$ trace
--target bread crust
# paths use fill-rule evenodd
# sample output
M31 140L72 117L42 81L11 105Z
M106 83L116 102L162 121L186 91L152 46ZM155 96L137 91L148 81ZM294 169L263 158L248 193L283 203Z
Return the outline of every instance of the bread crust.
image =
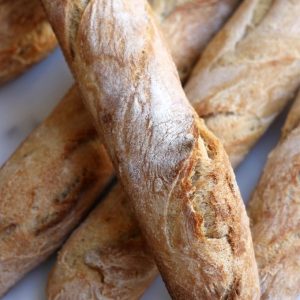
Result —
M258 278L247 216L226 154L221 144L208 130L189 105L183 91L174 65L161 40L146 3L139 0L124 1L120 0L108 1L53 1L43 0L47 13L67 59L78 81L87 106L99 131L103 135L106 146L122 184L128 195L143 234L154 256L159 269L173 298L178 299L259 299Z
M128 206L128 200L122 189L118 184L110 193L102 203L97 207L71 236L60 252L55 266L50 275L47 290L47 300L112 299L134 300L140 298L144 291L152 281L158 272L151 255L147 250L146 244L143 240L133 215Z
M237 166L258 139L263 134L270 124L287 103L293 97L300 83L300 35L300 1L272 0L245 0L232 17L212 41L204 52L193 72L185 88L187 96L196 109L199 115L205 119L207 125L222 141L233 165Z
M81 103L77 90L73 88L49 118L39 127L35 130L0 170L0 296L4 294L10 287L26 273L43 261L59 247L69 233L87 213L111 179L113 175L113 169L105 150L101 145L94 129Z
M0 0L0 85L18 76L34 64L42 59L54 49L57 43L55 36L47 20L41 5L38 0L16 0L10 1L4 0Z
M300 123L300 89L296 98L289 112L284 125L282 129L281 138L281 140L285 139L295 128L299 127Z
M190 57L196 57L198 52L202 50L204 44L221 24L234 8L238 1L192 1L186 1L160 1L160 4L168 2L168 15L166 15L166 6L157 8L157 3L152 3L160 20L164 24L163 29L170 39L176 35L177 39L184 38L185 42L181 49L173 42L172 53L178 58L177 63L180 70L185 63L191 65ZM49 50L51 41L55 46L55 39L50 27L47 23L41 6L38 1L18 1L10 2L0 0L0 7L4 8L0 19L5 26L0 28L7 30L4 36L2 34L3 48L12 47L9 51L3 51L3 66L2 70L6 72L1 78L5 81L17 74L21 69L29 64L29 60L24 61L26 55L31 55L30 59L33 60L34 51L41 50L41 54L46 48L39 45L41 41L49 42ZM35 167L29 170L26 164L26 157L23 161L17 154L26 151L23 147L34 147L38 142L42 142L42 136L50 136L52 143L48 149L56 149L57 153L61 152L61 158L55 163L57 171L67 162L64 160L64 147L68 148L69 142L65 137L72 137L75 145L78 137L74 137L80 129L81 124L77 123L78 128L74 127L73 132L71 125L66 123L68 111L78 112L81 100L75 86L70 93L59 107L55 111L45 125L41 126L18 150L7 165L16 164L16 158L22 172L19 176L19 183L23 180L23 175L38 176L38 170L45 170L50 165L40 160L35 163ZM3 277L0 290L1 295L28 271L40 262L60 244L62 239L45 252L37 256L33 245L37 246L40 240L32 236L29 244L27 254L34 249L26 263L17 259L11 263L7 262L5 267L8 273ZM91 122L88 122L88 115L82 110L79 117L86 121L81 131L93 131ZM27 178L23 181L28 184L28 188L22 187L29 197L25 200L30 202L32 198L29 191L34 183ZM43 176L38 183L40 189L47 191L49 183ZM77 166L71 166L76 174L86 165L84 160L81 166L79 161L76 161ZM83 154L91 152L91 147L88 143L81 145ZM193 35L198 31L206 33L199 39L191 39L187 37ZM74 174L65 174L60 188L69 181ZM61 233L65 237L73 226L68 225ZM136 290L142 291L142 286L140 282L140 287L131 288L132 298ZM27 215L27 222L35 222L35 215ZM74 217L73 224L77 223L79 218L82 217L82 212L78 212L78 216ZM62 136L52 134L54 129L62 131ZM81 188L73 192L74 198L81 193ZM64 219L58 221L57 226L63 226ZM90 207L92 203L86 202L85 210ZM51 204L46 208L50 211L55 205ZM185 54L189 61L180 59ZM6 190L9 195L15 191L12 187L12 191ZM68 104L69 107L64 114L63 110ZM32 51L25 54L22 47L28 51ZM34 137L38 134L42 135L39 139ZM2 171L9 174L4 166ZM100 150L99 159L104 154ZM95 189L100 189L95 181ZM55 138L60 138L56 145ZM13 272L17 263L19 267ZM67 210L73 209L72 204ZM26 268L23 263L29 264ZM180 50L180 55L175 54ZM65 222L70 222L68 217ZM16 246L21 241L17 240ZM40 149L39 155L43 155ZM24 57L19 56L24 53ZM55 157L49 161L54 161ZM48 197L51 198L51 192ZM65 159L68 160L68 155Z
M300 210L299 206L300 186L299 178L300 168L300 127L298 121L300 117L300 94L298 98L291 110L288 116L280 142L270 154L262 175L251 200L248 209L252 222L252 233L256 257L259 268L261 283L262 299L276 300L287 299L296 299L300 292L300 240L299 236L300 224Z
M194 65L198 59L204 48L214 35L218 31L240 2L239 0L152 0L148 1L158 16L163 34L166 39L174 61L177 67L181 80L184 82L190 73Z
M182 81L187 77L193 65L196 61L206 44L221 26L236 7L239 0L162 0L149 0L155 11L162 26L162 29L168 42ZM53 50L56 45L56 40L51 28L46 19L39 0L16 0L12 1L0 0L0 85L20 75L30 67L44 58L47 54Z

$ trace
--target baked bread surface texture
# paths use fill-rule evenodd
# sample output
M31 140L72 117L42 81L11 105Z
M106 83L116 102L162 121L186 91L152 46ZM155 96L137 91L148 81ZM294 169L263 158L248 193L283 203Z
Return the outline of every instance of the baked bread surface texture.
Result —
M221 144L207 129L190 106L183 92L176 69L155 25L147 4L141 0L121 1L44 1L43 2L66 57L78 81L87 106L99 131L103 135L105 143L123 186L130 198L130 202L143 234L169 290L174 299L259 299L258 277L247 216L226 154Z
M159 18L160 27L166 39L174 61L178 69L181 80L185 81L206 45L229 17L241 1L235 0L148 0L151 6Z
M159 19L163 24L163 31L168 37L180 74L185 76L193 61L213 34L221 25L235 7L238 1L189 1L150 1ZM39 1L0 1L2 27L3 31L0 35L3 42L2 60L4 64L3 69L3 82L13 78L27 68L36 58L39 50L41 55L56 44L56 40L47 22ZM67 97L73 99L63 100L65 104L61 104L51 116L51 124L46 120L47 126L41 126L42 129L37 130L40 139L33 138L37 133L31 136L19 149L17 153L22 153L25 148L37 146L37 141L42 141L43 135L46 140L48 135L53 136L53 130L68 131L69 137L73 136L73 143L76 144L76 140L83 137L76 136L80 130L81 122L74 126L70 126L65 121L68 117L68 111L77 111L81 105L77 102L82 101L75 86ZM25 263L29 265L18 274L19 270L25 266L17 259L18 269L14 271L15 261L6 264L6 278L2 282L2 294L28 271L45 259L46 255L33 253L32 257ZM42 170L48 169L48 162L44 160L38 160L34 168L26 166L26 157L17 159L22 172L18 181L22 181L22 176L35 177ZM60 141L56 145L54 136L48 152L51 152L52 147L56 147L57 157L60 150L62 156L56 164L57 170L67 162L72 163L68 156L64 156L64 147L68 148L70 143L62 134ZM87 113L82 110L79 117L85 121L82 131L93 131L91 122L89 122ZM45 191L50 182L43 177L38 183L38 188ZM79 141L82 153L91 153L90 143L83 143ZM76 168L76 172L85 167L86 161L73 160L77 165L69 168ZM60 188L63 189L63 184L67 185L74 175L65 173ZM58 224L66 229L61 232L66 236L73 226L63 226L63 218ZM72 190L73 198L79 197L83 187ZM15 192L14 185L10 185L10 189L6 188L6 193L10 195ZM27 216L27 223L35 221L36 216L32 214ZM40 239L33 236L30 245L37 245ZM64 213L67 214L73 209L73 205L69 205ZM51 211L57 205L53 202L47 209ZM79 216L75 216L74 225L82 216L82 211ZM12 164L15 159L16 153L7 164ZM86 210L90 207L92 203L86 202ZM28 202L32 197L28 191L25 197L29 197ZM98 182L91 183L97 189ZM35 249L29 246L27 253ZM67 105L69 106L65 114L63 110ZM99 160L104 151L99 151ZM131 294L136 293L135 289L131 288ZM53 252L53 248L49 248L48 253ZM142 287L135 286L140 292ZM66 224L71 222L67 217ZM28 189L33 189L31 184ZM49 199L53 195L49 193ZM66 288L64 295L68 292ZM149 272L145 268L145 273Z
M149 1L156 13L165 36L168 41L173 57L178 68L181 79L184 80L188 75L203 49L207 43L227 19L240 1L238 0L183 0L149 0ZM0 85L18 76L28 69L28 68L42 59L56 46L56 39L46 19L39 0L0 0Z
M53 50L57 43L55 36L47 20L39 0L0 0L0 85L12 79L21 74L31 66L42 59Z
M0 170L0 295L2 295L25 274L44 260L58 248L70 232L87 213L111 179L113 175L113 168L104 148L100 143L95 131L84 110L83 105L80 100L76 101L76 97L80 99L77 91L73 88L49 118L31 134Z
M300 171L300 126L299 122L300 118L300 95L299 95L289 114L285 124L282 137L279 143L271 153L269 157L258 185L249 204L249 212L252 222L252 233L256 257L259 269L262 295L262 299L276 300L287 299L296 299L300 292L300 240L299 236L300 226L300 207L299 203L300 191L299 175Z
M111 299L119 299L130 300L139 299L142 294L152 281L157 274L157 270L151 255L147 250L146 244L143 240L134 217L128 206L128 199L120 186L116 186L101 204L97 207L71 236L60 252L55 266L49 278L47 292L48 300Z
M222 141L233 165L237 166L245 156L254 143L259 139L277 115L294 95L300 83L300 1L272 0L245 0L227 23L207 47L192 74L185 88L187 96L200 116L204 118L207 125Z

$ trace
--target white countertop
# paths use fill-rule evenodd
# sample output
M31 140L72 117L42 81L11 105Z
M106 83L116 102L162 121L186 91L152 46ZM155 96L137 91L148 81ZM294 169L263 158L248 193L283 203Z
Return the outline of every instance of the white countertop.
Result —
M56 50L52 55L18 79L0 88L0 165L3 164L20 143L49 113L59 101L72 84L73 80L69 71L59 50ZM284 118L280 117L256 146L236 172L238 183L242 193L243 199L247 201L259 177L269 151L274 147L277 141ZM55 259L53 255L53 257L30 273L13 288L2 300L42 300L46 299L44 291L47 275ZM159 277L148 290L142 299L145 300L166 300L170 298L160 278Z

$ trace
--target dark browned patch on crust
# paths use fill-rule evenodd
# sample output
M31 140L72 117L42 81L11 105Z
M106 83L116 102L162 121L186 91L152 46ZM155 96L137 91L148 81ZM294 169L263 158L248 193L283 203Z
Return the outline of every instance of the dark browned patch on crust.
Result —
M212 173L207 176L212 180L215 185L218 183L218 179L216 174Z
M82 130L84 131L80 132L75 136L71 139L67 141L69 142L65 145L63 153L63 157L66 158L69 156L79 148L83 146L89 142L96 139L97 138L97 134L96 130L92 127L90 127L86 130Z
M232 183L230 175L227 173L226 176L226 182L229 188L233 195L235 195L235 191L233 183Z
M229 234L227 235L227 239L235 256L240 256L244 254L245 252L246 251L244 242L240 240L240 230L238 230L238 228L233 229L231 226L229 229Z
M206 237L205 236L201 230L201 226L204 222L204 220L201 214L200 214L196 212L190 213L192 214L187 215L187 220L189 224L189 226L197 237L200 238Z
M227 300L232 300L239 299L239 298L241 294L241 284L240 279L236 278L235 277L234 281L229 289L228 288L229 293L223 298Z
M111 123L113 119L112 120L112 115L109 113L104 113L102 117L102 121L106 124L110 124Z
M68 215L72 212L80 201L80 199L84 196L85 192L89 190L94 184L97 179L91 175L83 174L81 178L77 178L60 194L53 200L54 204L55 210L54 212L39 220L38 221L39 225L35 232L35 235L38 235L44 232L58 224Z

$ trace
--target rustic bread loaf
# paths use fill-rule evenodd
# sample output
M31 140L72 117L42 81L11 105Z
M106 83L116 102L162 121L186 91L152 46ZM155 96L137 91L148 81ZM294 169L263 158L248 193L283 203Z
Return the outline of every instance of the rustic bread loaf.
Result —
M147 251L146 245L142 238L135 220L128 206L128 200L120 186L116 186L105 199L90 215L72 235L64 246L60 252L55 266L50 275L47 291L48 300L64 300L68 299L72 300L87 299L125 299L130 300L139 299L142 294L157 274L157 270L151 256Z
M83 106L77 87L73 87L47 120L32 133L0 171L0 295L4 294L10 287L26 273L45 259L60 246L67 235L82 218L95 202L112 176L112 168L86 111ZM91 299L90 295L99 295L115 299L123 294L123 299L137 299L158 272L143 242L136 223L125 201L125 194L117 186L107 198L91 215L66 244L62 251L50 280L48 291L48 299L63 299ZM102 282L100 274L102 268L104 274L109 271L108 281ZM102 249L96 256L97 249Z
M154 256L159 269L172 296L176 299L217 299L222 298L259 299L258 278L247 216L226 154L221 144L207 129L190 106L184 94L173 62L161 39L150 12L150 8L145 1L137 0L56 1L42 0L66 57L76 77L88 108L99 131L103 136L118 175L128 195L143 234Z
M196 61L206 44L230 15L240 1L238 0L149 0L162 26L162 29L169 44L174 59L179 71L182 81L187 77L193 65ZM0 0L0 85L19 75L35 63L39 61L47 55L56 45L56 40L50 26L48 24L41 6L39 0L16 0L10 1L4 0Z
M273 0L245 0L233 16L207 47L189 80L185 88L187 96L200 116L204 118L207 125L222 141L233 165L236 166L244 157L252 146L265 131L277 115L294 95L300 84L300 1Z
M282 137L275 149L271 152L258 185L249 204L249 212L252 222L252 232L256 257L259 269L261 283L262 299L276 300L289 299L296 299L300 292L300 239L299 235L300 229L300 207L299 203L300 193L300 183L299 179L300 169L300 93L298 98L293 106L285 124Z
M238 1L234 0L208 1L186 1L150 1L163 25L163 29L167 36L170 43L172 38L177 39L183 38L185 42L180 45L176 42L171 43L172 48L172 52L177 58L177 64L180 70L185 69L185 75L187 69L208 40L235 7ZM24 39L27 44L22 43L26 49L43 49L37 44L29 44L35 43L35 39L27 39L33 37L32 33L33 29L38 29L40 40L53 41L54 45L55 39L47 23L39 2L35 1L20 1L0 2L0 6L4 7L2 18L5 31L5 45L20 45L16 42ZM77 135L81 128L82 132L93 130L91 122L88 122L88 117L84 110L80 110L80 117L86 123L79 123L74 128L67 123L68 111L78 112L80 97L74 87L61 105L57 108L45 125L40 127L33 136L29 137L25 144L20 146L17 153L24 151L23 147L35 147L37 141L41 142L43 138L52 137L50 150L56 148L57 156L61 153L61 158L55 163L57 171L67 162L72 164L68 156L64 157L65 150L69 145L68 137L73 137L76 144ZM47 255L36 255L35 249L31 245L38 245L39 239L35 240L35 236L31 236L32 240L28 248L27 255L31 252L30 264L29 268L23 268L24 264L17 260L18 267L14 273L15 263L13 260L11 265L6 261L6 270L12 273L3 272L2 293L34 266L44 259ZM35 162L35 167L28 169L25 158L17 160L22 172L17 180L22 181L22 176L29 176L23 180L27 183L30 177L38 176L38 170L44 170L49 168L48 161L40 160ZM4 66L2 70L6 72L6 78L13 76L16 65L10 63L10 58L16 58L15 53L24 53L23 49L18 50L14 48L16 52L12 51L4 51L3 61L13 67L10 69ZM62 233L65 237L74 226L64 226L64 220L60 219L58 225L64 227ZM49 180L42 179L38 182L40 191L48 189ZM76 165L71 167L79 171L85 167L86 161L75 160ZM90 143L80 144L82 154L91 152ZM70 180L75 175L71 173L65 175L60 188ZM55 130L69 133L60 135L60 140L56 144L54 140L59 136L52 135ZM26 223L35 222L35 214L27 215ZM82 188L72 191L74 199L80 196ZM50 211L55 208L56 203L47 204L46 209ZM64 213L68 215L74 206L69 204ZM7 194L15 193L15 188L12 184L11 190L6 189ZM32 198L31 194L27 192L28 198L24 202L30 202ZM75 215L74 224L78 221L82 214ZM40 30L37 26L41 23L46 30ZM90 207L92 203L86 202L86 210ZM97 190L98 180L90 185L94 185ZM38 132L40 139L33 138ZM102 151L99 151L99 159L101 159ZM67 105L69 106L66 112L63 111ZM28 183L29 189L34 188ZM65 221L71 223L67 217ZM14 155L11 160L16 160ZM16 246L21 241L17 240ZM52 247L48 252L53 252ZM18 57L18 61L24 61ZM49 193L49 199L53 194ZM13 163L9 160L8 165ZM141 286L136 288L141 290ZM135 290L131 288L133 294Z
M10 287L26 273L44 260L60 246L68 234L90 209L113 176L113 169L104 149L101 145L94 129L82 105L77 91L73 88L49 118L39 127L35 130L0 170L0 296L4 294Z
M53 50L56 45L56 39L46 18L43 10L38 0L0 0L0 85L11 79L19 75L35 63L39 61L46 56L49 52Z

